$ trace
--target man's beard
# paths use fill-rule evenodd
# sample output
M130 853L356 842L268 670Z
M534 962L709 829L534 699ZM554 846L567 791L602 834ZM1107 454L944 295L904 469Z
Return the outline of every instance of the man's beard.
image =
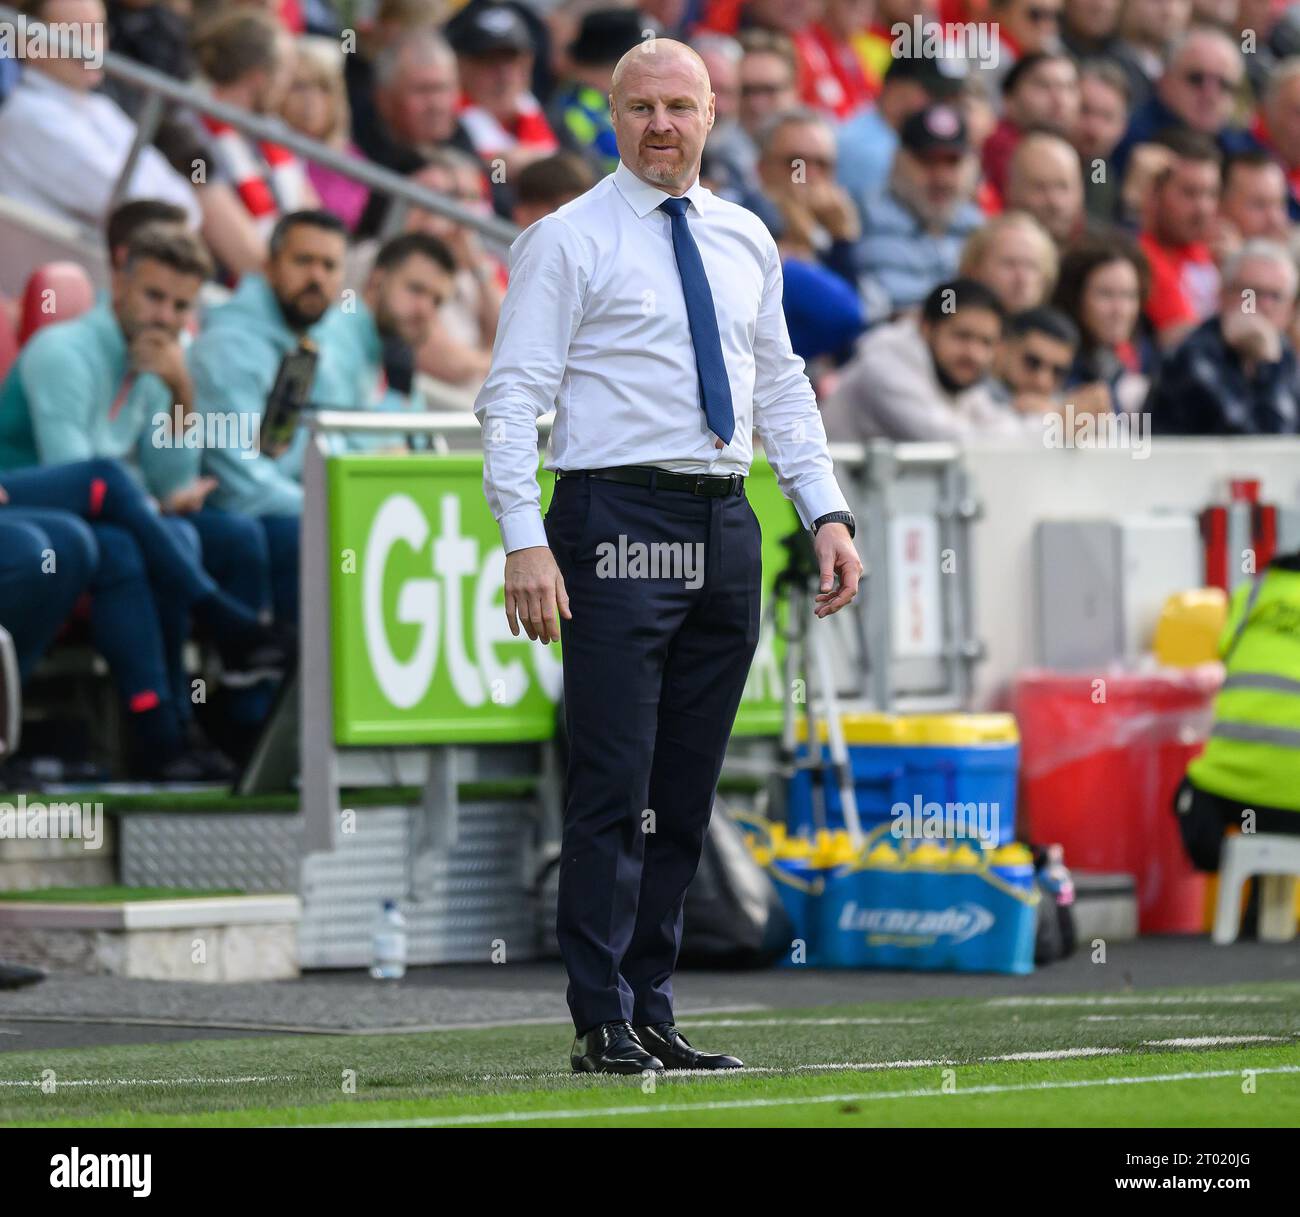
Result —
M891 175L890 184L895 195L917 216L926 232L939 233L946 232L963 200L959 193L942 203L936 203L929 199L924 191L903 172L895 169Z
M296 302L306 293L300 293L298 297L288 300L280 298L279 302L282 314L289 328L297 332L303 332L318 322L328 309L328 300L322 308L314 312L307 312L301 309Z
M677 163L657 161L652 161L643 155L640 159L643 176L664 185L675 185L683 179L685 167L684 159Z
M978 376L963 382L951 376L931 351L931 359L936 376L942 388L951 395L956 395L975 385L985 377Z

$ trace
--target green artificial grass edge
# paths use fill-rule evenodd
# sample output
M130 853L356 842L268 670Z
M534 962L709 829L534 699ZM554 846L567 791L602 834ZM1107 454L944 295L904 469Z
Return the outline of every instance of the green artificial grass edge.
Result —
M156 887L131 887L119 885L43 888L24 891L0 891L0 903L39 903L100 904L241 896L246 894L243 889L191 889Z
M242 796L221 790L133 793L122 793L85 789L54 794L38 793L0 793L0 801L14 802L21 797L30 805L34 803L49 805L64 803L101 804L107 814L157 813L298 813L302 796L296 792ZM541 779L535 777L465 781L458 785L459 799L468 802L531 796L536 792ZM345 808L412 805L421 801L422 789L416 786L348 788L340 791L340 805Z

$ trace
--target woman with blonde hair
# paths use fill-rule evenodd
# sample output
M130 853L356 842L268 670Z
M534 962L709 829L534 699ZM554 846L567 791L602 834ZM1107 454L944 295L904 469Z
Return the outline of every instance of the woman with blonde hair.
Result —
M982 282L994 291L1010 315L1046 304L1055 285L1058 271L1058 258L1054 243L1044 228L1029 213L1010 211L992 218L969 237L963 250L959 273Z
M343 71L342 53L336 40L327 37L305 36L296 40L297 53L294 74L281 106L281 116L287 125L304 135L326 144L338 152L360 159L362 154L349 140L351 122ZM320 198L323 207L337 215L351 231L356 228L370 196L367 187L323 165L309 161L307 168L308 177Z

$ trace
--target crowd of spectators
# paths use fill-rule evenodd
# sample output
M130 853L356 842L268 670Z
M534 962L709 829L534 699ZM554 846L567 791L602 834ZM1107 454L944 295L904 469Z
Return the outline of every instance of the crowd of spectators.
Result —
M607 99L612 68L624 52L655 35L689 40L707 64L717 102L701 175L710 188L762 217L782 252L791 338L844 437L874 430L843 402L889 326L921 327L925 301L939 285L967 278L992 287L1009 321L1028 308L1060 308L1079 335L1068 378L1039 404L1051 410L1069 393L1128 412L1151 405L1161 429L1219 432L1296 430L1286 372L1294 338L1291 309L1266 310L1224 297L1223 269L1252 240L1293 253L1300 209L1300 9L1270 0L651 0L636 5L594 0L288 0L272 5L222 0L33 0L28 13L49 22L106 22L109 47L248 114L276 119L345 158L372 162L481 212L526 224L537 218L539 182L549 208L581 193L618 163ZM182 207L229 287L266 266L268 234L282 215L318 207L338 217L350 239L346 283L356 289L380 235L425 230L449 245L456 263L452 290L416 359L420 371L471 394L487 373L507 266L464 225L401 208L339 171L192 108L169 107L126 192ZM102 224L142 106L142 90L67 59L0 63L0 193L84 223ZM1259 349L1277 360L1243 359L1240 338L1200 350L1198 376L1214 350L1214 380L1241 384L1254 406L1195 412L1169 410L1161 376L1191 360L1183 347L1216 316L1231 334L1281 326ZM1245 307L1252 320L1243 327L1221 313ZM897 436L926 430L910 419Z
M219 652L251 731L266 707L258 683L293 630L302 434L278 450L145 450L148 419L262 410L286 355L316 351L314 403L418 410L421 373L470 399L489 371L509 260L466 223L394 199L348 176L349 163L378 165L475 213L527 226L586 191L618 164L607 99L614 64L636 45L664 35L690 42L708 66L716 108L700 174L706 187L761 217L781 252L788 330L816 388L831 439L960 439L1041 435L1050 414L1149 413L1156 434L1275 434L1300 432L1296 258L1300 239L1300 8L1268 0L511 0L30 0L30 20L104 28L108 49L193 87L192 104L151 107L147 90L74 57L0 59L0 196L104 235L114 284L83 317L51 326L26 345L0 390L0 525L29 548L47 538L39 512L62 507L75 518L60 605L92 591L92 628L137 728L140 772L211 776L223 758L190 728L178 655L193 618ZM150 621L147 662L132 662L112 640L128 616ZM13 627L30 669L62 610ZM18 588L17 542L0 552L0 604ZM276 131L315 140L333 154L321 162L279 143ZM262 121L254 134L204 110L205 98ZM118 182L148 114L151 126L128 181ZM57 489L30 489L42 469ZM146 530L147 507L166 527Z

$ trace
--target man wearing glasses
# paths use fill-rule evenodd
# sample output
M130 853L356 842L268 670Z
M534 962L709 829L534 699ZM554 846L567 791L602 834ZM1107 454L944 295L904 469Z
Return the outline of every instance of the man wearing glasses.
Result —
M1217 30L1198 28L1187 33L1171 50L1167 65L1151 97L1133 113L1127 132L1113 155L1113 171L1121 179L1134 146L1153 141L1170 129L1189 129L1215 139L1225 151L1234 134L1230 124L1244 74L1243 58L1235 42Z

